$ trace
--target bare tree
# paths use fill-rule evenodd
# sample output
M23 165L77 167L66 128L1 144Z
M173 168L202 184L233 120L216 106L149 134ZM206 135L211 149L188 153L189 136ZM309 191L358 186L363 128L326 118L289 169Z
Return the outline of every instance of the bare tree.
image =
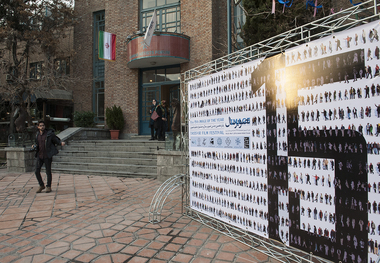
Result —
M73 26L75 22L74 8L70 2L63 0L1 0L0 6L0 99L10 102L12 109L10 128L11 133L14 129L14 105L19 105L20 118L24 118L18 121L21 125L27 121L29 126L32 126L29 109L31 102L31 96L37 92L47 92L53 89L67 89L68 85L74 81L62 66L62 61L56 58L63 58L68 59L73 56L74 52L71 46L73 34Z

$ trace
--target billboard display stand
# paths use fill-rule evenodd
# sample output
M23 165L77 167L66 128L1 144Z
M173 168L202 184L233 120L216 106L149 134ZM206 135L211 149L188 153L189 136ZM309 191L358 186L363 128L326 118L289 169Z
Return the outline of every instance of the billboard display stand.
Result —
M379 262L380 218L379 192L380 188L380 136L380 77L379 25L376 2L369 1L249 47L183 73L182 89L182 108L186 113L188 128L182 136L188 143L189 170L183 185L184 210L186 215L282 262Z

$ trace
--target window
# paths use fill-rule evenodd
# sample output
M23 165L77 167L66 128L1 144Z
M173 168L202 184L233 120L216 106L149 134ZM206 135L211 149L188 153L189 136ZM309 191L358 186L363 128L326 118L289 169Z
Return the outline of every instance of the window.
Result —
M235 45L235 49L238 50L244 48L245 46L244 42L240 35L242 32L242 28L244 25L246 21L246 16L243 9L241 5L236 5L234 9L234 28L235 38L234 40L236 44Z
M41 62L30 63L30 79L40 80L42 77L42 73L44 65L44 64L45 63Z
M154 11L156 8L157 14L157 25L156 29L157 31L181 33L180 4L180 0L142 0L141 21L141 28L144 33L150 21Z
M64 58L66 59L56 59L54 62L55 69L55 73L57 76L68 75L70 74L70 59L68 58Z
M178 67L171 67L169 68L154 69L146 70L142 71L142 81L144 84L149 83L157 82L174 81L179 81L180 79L180 68Z
M95 119L95 123L100 123L104 122L104 111L105 101L104 96L105 88L104 84L105 70L105 65L104 60L100 60L98 57L98 39L99 31L105 31L105 11L100 11L93 14L94 31L93 40L93 74L94 78L93 83L93 112L96 114Z

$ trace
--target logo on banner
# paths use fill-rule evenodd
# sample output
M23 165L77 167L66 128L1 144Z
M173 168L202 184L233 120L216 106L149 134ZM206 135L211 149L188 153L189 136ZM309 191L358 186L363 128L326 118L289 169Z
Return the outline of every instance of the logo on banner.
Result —
M244 147L245 149L249 149L249 137L244 137Z
M223 142L221 138L218 138L217 141L217 143L219 146L222 145Z
M225 142L228 147L231 143L231 140L228 136L225 141Z
M233 119L230 117L229 116L228 123L224 125L227 127L234 126L234 128L240 128L243 126L241 125L250 124L250 118L234 119Z

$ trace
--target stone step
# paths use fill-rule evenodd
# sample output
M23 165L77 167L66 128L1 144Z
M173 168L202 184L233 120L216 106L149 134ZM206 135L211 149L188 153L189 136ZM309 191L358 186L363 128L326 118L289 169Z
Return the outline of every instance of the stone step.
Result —
M67 149L60 151L60 153L56 156L69 157L75 157L73 158L82 157L102 157L123 158L136 158L149 159L156 160L156 154L151 152L116 152L118 151L106 152L101 150L93 151L80 151L68 149Z
M71 145L69 146L71 151L96 151L111 152L115 151L120 152L153 152L157 150L157 146L152 146L154 145L148 146L133 146L113 145L102 146L96 145L81 145L79 146L75 145ZM62 150L66 150L64 146Z
M91 140L88 140L84 141L72 141L68 142L67 146L84 146L82 145L91 146L102 146L100 147L107 146L116 146L114 145L121 146L134 146L147 147L156 148L157 146L161 148L165 146L165 142L163 141L149 141L129 140L103 140L99 141Z
M145 137L138 137L127 140L83 140L69 141L66 146L59 148L60 153L54 157L54 161L51 168L55 172L75 174L96 175L122 176L129 177L148 177L157 178L157 156L156 152L158 148L165 148L165 142L149 141L149 136Z
M92 175L113 176L127 177L138 178L157 178L157 173L142 173L144 172L135 173L127 171L108 171L84 169L80 169L64 168L65 167L59 168L53 168L52 166L52 172L55 173L73 174L88 175ZM53 164L54 166L54 161Z
M134 156L130 158L124 158L108 156L108 154L107 153L107 157L102 156L92 157L87 157L75 156L75 162L86 163L86 164L95 163L119 164L123 164L144 165L148 165L156 164L156 158L136 158L136 156ZM54 162L64 162L68 163L73 161L73 157L71 156L67 156L60 154L54 157Z
M53 162L52 165L52 169L56 169L63 168L77 170L86 170L109 171L115 171L129 173L145 173L150 174L157 173L157 166L140 165L124 164L114 164L106 163L108 164L100 163L92 163L70 162Z

